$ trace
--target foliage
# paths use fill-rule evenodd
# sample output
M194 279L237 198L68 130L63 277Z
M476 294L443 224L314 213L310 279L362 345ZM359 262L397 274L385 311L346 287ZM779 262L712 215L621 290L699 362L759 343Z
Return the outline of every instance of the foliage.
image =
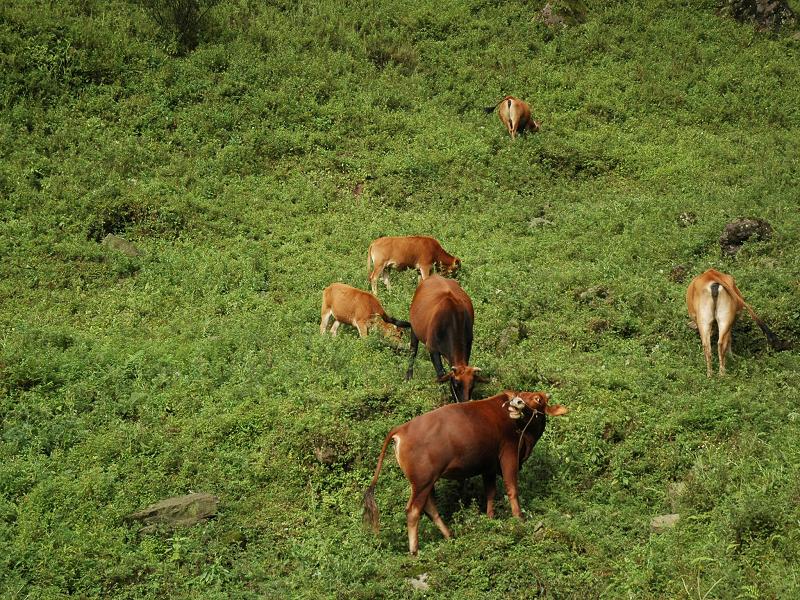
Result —
M697 333L686 327L685 285L670 278L679 266L691 276L713 266L733 274L749 303L783 339L800 344L800 221L795 190L800 170L800 44L791 34L765 34L715 13L718 3L588 2L585 23L549 29L535 18L544 2L269 2L235 1L217 4L194 51L177 56L155 39L149 16L126 0L34 3L10 0L0 6L0 303L0 597L240 598L399 597L796 597L800 588L798 352L771 352L757 326L744 314L735 327L728 377L707 379ZM464 262L458 278L477 308L473 360L492 380L479 394L510 388L548 390L571 414L552 420L521 474L521 501L528 520L514 521L503 497L495 521L480 514L480 480L437 485L437 505L457 537L447 543L428 520L422 523L419 559L407 558L404 508L409 486L388 457L376 493L383 529L377 538L361 529L360 502L387 430L448 400L422 350L412 382L403 382L408 353L373 333L364 341L345 325L336 339L318 335L320 293L333 280L366 288L365 249L377 235L432 234ZM196 527L142 534L122 517L161 499L193 491L207 491L221 498L219 517ZM481 111L507 93L529 100L543 131L512 142L497 118ZM747 241L735 258L722 256L718 241L725 224L740 215L764 218L774 227L772 239ZM378 293L389 314L405 319L417 277L401 271ZM108 232L126 238L143 252L129 257L99 243ZM657 534L648 525L655 515L680 513L677 527ZM414 593L406 580L427 573L430 590Z

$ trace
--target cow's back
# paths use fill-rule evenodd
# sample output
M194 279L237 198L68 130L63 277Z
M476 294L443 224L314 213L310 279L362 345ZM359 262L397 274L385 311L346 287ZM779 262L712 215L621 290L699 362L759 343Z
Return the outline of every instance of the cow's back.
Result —
M422 465L435 471L444 478L457 478L478 474L497 461L500 447L504 440L513 438L514 430L507 416L494 398L459 404L450 404L418 416L398 428L395 434L397 441L397 457L403 471L409 476Z
M337 320L349 322L354 319L360 320L369 318L372 314L383 314L383 309L379 301L370 293L342 283L333 283L325 289L325 298L332 309Z
M469 321L470 328L469 333L471 337L471 326L474 319L474 309L470 299L456 281L436 275L431 275L417 286L410 309L410 320L414 333L420 339L426 342L432 341L439 327L447 327L453 317Z

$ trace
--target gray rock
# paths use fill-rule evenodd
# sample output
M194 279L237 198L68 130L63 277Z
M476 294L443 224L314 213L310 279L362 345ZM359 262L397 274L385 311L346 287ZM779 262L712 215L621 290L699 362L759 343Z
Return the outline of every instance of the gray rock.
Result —
M102 241L103 245L111 249L121 252L126 255L132 257L141 255L144 253L130 242L120 237L113 234L108 234Z
M739 218L727 224L719 240L723 255L733 256L739 251L744 242L755 236L763 240L767 240L771 238L772 232L772 226L767 222L761 219L755 218Z
M667 494L671 507L673 511L677 510L686 494L687 488L686 483L682 482L672 482L668 485Z
M146 532L153 531L158 524L165 525L169 527L182 526L190 526L208 519L216 514L219 501L217 497L207 493L195 493L182 496L169 498L151 505L142 510L129 514L124 519L128 521L140 521L148 526L141 531Z
M406 578L405 580L414 590L421 591L427 591L430 587L427 581L428 577L429 577L428 573L424 573L415 578Z
M674 527L680 519L680 514L667 514L659 516L653 518L650 523L652 531L657 532L663 531Z

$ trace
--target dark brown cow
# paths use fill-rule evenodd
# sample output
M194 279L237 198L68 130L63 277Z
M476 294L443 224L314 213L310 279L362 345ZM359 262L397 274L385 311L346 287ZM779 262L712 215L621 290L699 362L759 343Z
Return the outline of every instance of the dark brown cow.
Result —
M522 134L529 130L534 132L538 132L541 126L541 122L531 118L531 111L529 105L525 102L512 96L507 96L496 105L484 109L487 114L491 113L499 106L498 114L500 119L506 127L513 140L517 134Z
M377 298L368 292L340 283L334 283L324 289L321 311L320 333L325 334L330 317L334 316L334 322L331 328L331 334L335 336L339 325L343 322L355 326L363 339L367 334L367 330L370 325L379 326L387 336L400 340L401 333L398 327L409 328L411 323L398 320L388 315Z
M732 276L712 269L710 269L691 280L686 293L687 308L690 316L697 327L700 335L707 366L707 376L711 377L713 372L712 363L711 338L714 321L717 323L718 340L719 375L725 375L725 365L726 355L731 353L732 327L740 311L745 308L763 331L772 347L777 349L781 349L781 342L745 301Z
M471 399L475 381L486 382L477 373L480 369L468 366L473 338L474 309L471 300L456 281L433 275L420 282L413 297L410 309L411 335L411 355L405 380L411 379L413 375L413 367L420 340L425 344L437 374L439 382L449 381L453 398L457 402ZM442 355L446 358L451 368L451 372L445 373L441 359Z
M421 279L426 279L430 274L435 264L443 274L450 274L459 268L461 263L459 259L446 252L435 238L427 236L408 236L404 237L382 237L375 240L369 245L367 261L367 270L369 274L369 280L373 294L377 294L377 280L381 277L388 290L390 286L388 275L384 270L390 267L400 270L411 268L420 269Z
M508 390L490 398L461 404L450 404L419 416L391 430L385 438L373 478L364 495L364 521L378 533L379 517L374 492L389 442L394 439L397 462L411 485L411 495L406 507L410 553L414 556L418 550L418 525L423 509L447 539L452 534L439 515L433 497L434 485L439 478L459 479L482 474L485 488L487 517L493 517L497 473L502 474L513 515L522 518L517 489L519 468L528 457L545 429L546 417L564 415L568 410L560 405L547 405L551 395L540 392L516 392Z

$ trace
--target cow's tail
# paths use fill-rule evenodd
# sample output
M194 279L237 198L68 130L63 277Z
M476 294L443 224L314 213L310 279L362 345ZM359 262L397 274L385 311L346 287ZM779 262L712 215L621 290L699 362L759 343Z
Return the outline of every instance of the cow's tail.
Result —
M783 348L783 344L778 337L755 312L751 306L747 304L741 294L735 289L731 289L722 282L714 282L711 287L712 293L715 303L714 309L716 312L716 298L715 289L722 285L729 294L742 306L747 310L751 317L757 324L765 335L770 345L773 349L779 350Z
M363 500L363 505L364 509L362 518L365 525L371 527L376 534L379 532L379 511L374 496L374 492L381 469L386 451L389 444L397 429L393 428L387 435L384 441L374 475L370 484L364 493Z
M504 98L494 105L489 107L486 107L483 109L486 114L490 114L494 112L501 103L507 99L507 98L508 97Z
M758 325L767 338L768 342L772 348L778 350L782 348L782 343L778 337L755 312L750 305L745 302L743 302L746 309L753 319Z
M384 321L393 325L397 327L406 329L411 327L410 322L397 319L389 315L384 312L384 313L380 315L383 320Z

